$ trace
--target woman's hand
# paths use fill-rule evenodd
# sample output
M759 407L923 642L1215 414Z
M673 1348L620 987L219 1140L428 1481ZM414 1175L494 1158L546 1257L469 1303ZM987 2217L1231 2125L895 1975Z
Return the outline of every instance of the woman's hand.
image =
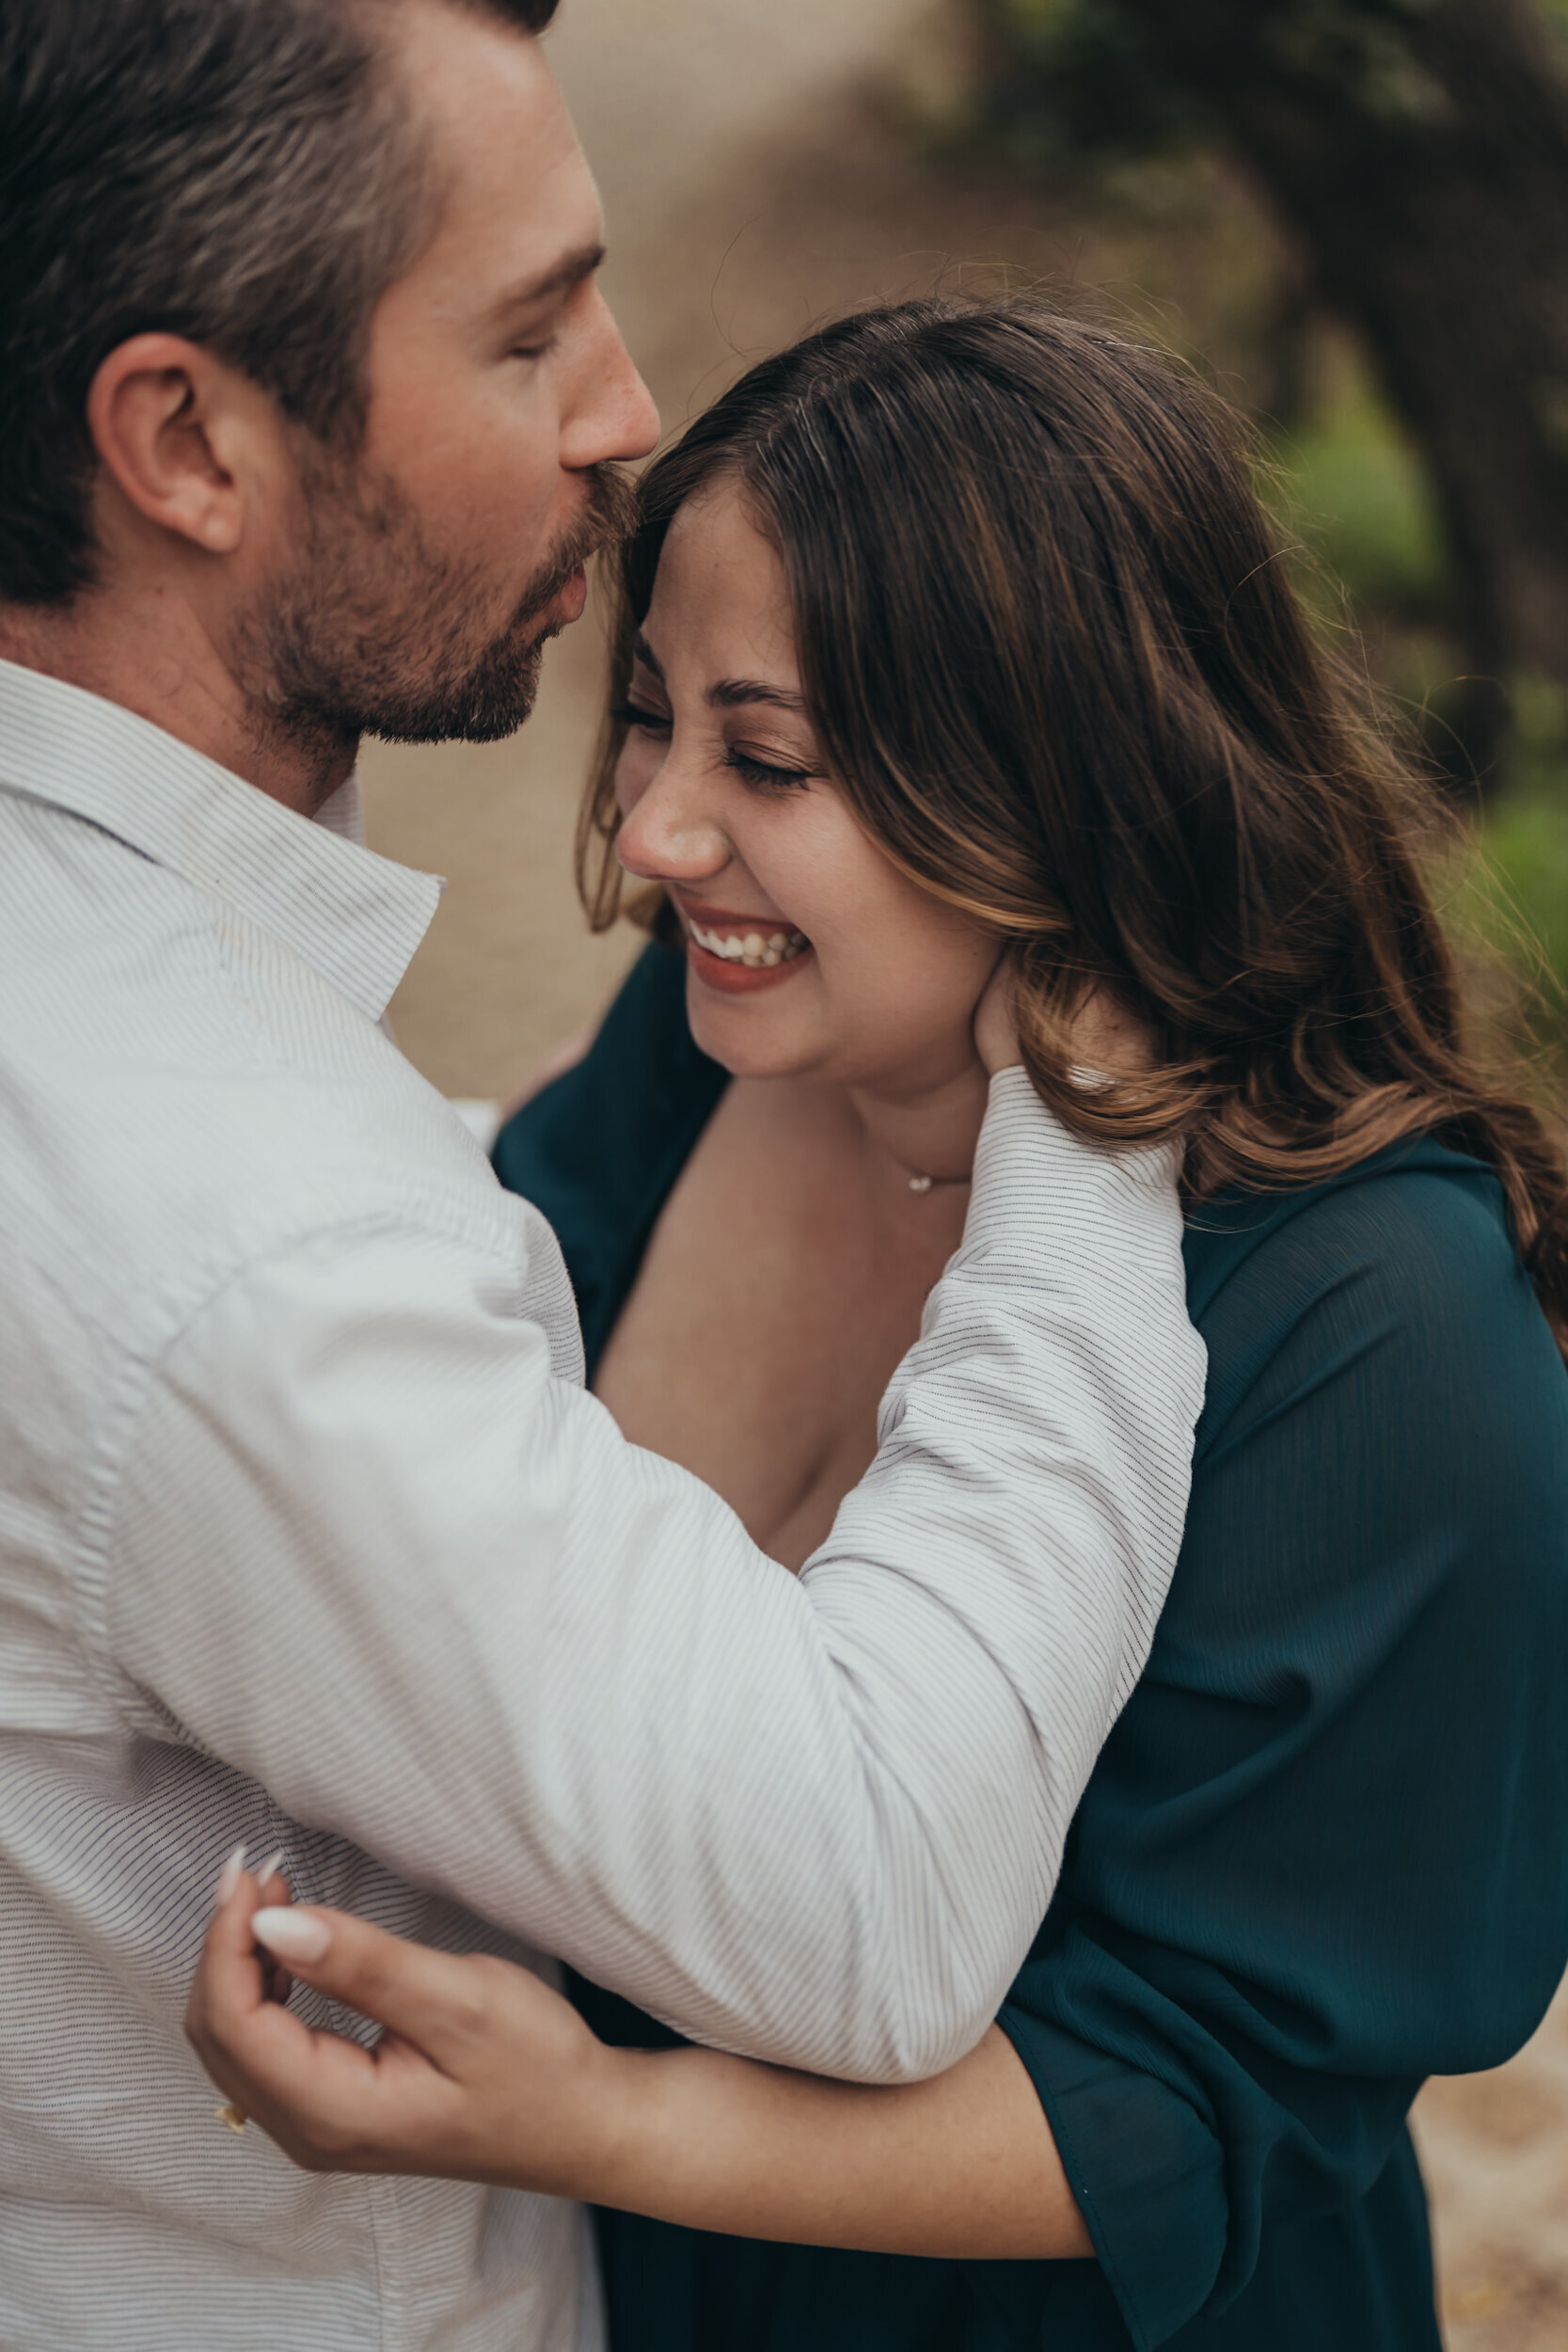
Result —
M641 2052L606 2048L559 1996L523 1969L492 1958L440 1955L340 1913L313 1908L257 1910L253 1880L220 1897L190 1999L185 2029L217 2085L305 2169L436 2174L570 2196L695 2228L791 2242L967 2259L1082 2256L1093 2251L1032 2083L1007 2038L994 2026L968 2058L933 2081L883 2089L829 2081L698 2048ZM309 2028L268 1994L267 1972L280 1962L296 1978L387 2026L374 2050Z
M493 1957L448 1955L392 1936L351 1915L317 1907L258 1908L261 1889L243 1872L231 1891L221 1890L189 1999L184 2029L215 2084L305 2169L438 2174L572 2196L589 2195L607 2160L618 2109L616 2072L628 2057L599 2042L566 2001L531 1973ZM280 2001L289 1975L385 2026L374 2049L309 2027Z

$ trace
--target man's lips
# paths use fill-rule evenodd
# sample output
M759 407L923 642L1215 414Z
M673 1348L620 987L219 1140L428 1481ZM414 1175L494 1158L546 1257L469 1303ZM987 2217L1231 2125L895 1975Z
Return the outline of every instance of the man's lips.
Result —
M578 566L543 601L530 606L520 624L526 634L526 642L541 644L552 639L581 617L588 597L585 567Z

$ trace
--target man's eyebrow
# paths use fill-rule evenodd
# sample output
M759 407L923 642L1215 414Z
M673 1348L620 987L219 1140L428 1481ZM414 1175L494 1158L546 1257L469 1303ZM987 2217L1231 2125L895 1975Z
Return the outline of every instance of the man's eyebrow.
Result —
M706 699L712 707L728 708L759 703L795 711L804 710L804 699L800 693L753 679L724 679L709 688Z
M565 256L547 271L511 289L497 301L493 308L497 316L524 308L566 291L594 274L603 262L606 250L602 243L577 249Z

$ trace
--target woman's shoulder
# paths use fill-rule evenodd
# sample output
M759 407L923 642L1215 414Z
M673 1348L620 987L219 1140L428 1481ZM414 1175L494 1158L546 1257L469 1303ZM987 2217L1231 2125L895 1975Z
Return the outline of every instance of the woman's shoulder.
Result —
M1489 1166L1427 1137L1394 1146L1322 1183L1276 1192L1228 1191L1197 1205L1189 1216L1184 1240L1190 1310L1196 1321L1243 1314L1277 1325L1325 1294L1355 1289L1418 1315L1450 1313L1458 1307L1490 1315L1533 1310L1533 1293L1516 1248L1500 1183Z
M1501 1186L1488 1166L1429 1138L1417 1138L1370 1158L1332 1180L1291 1193L1222 1196L1194 1212L1185 1239L1190 1310L1210 1352L1210 1395L1198 1450L1226 1428L1275 1409L1283 1399L1364 1412L1395 1410L1406 1429L1422 1421L1433 1435L1510 1431L1508 1453L1542 1441L1560 1452L1568 1422L1568 1388L1563 1364L1515 1244Z

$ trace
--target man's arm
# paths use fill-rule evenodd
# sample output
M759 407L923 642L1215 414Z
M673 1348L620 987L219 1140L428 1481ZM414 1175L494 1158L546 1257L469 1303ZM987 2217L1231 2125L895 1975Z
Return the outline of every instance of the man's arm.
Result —
M1143 1665L1180 1542L1204 1357L1186 1319L1173 1152L1107 1155L1069 1137L1014 1070L995 1080L966 1237L883 1404L881 1453L799 1581L759 1553L724 1502L677 1467L628 1445L593 1397L551 1376L543 1334L510 1310L502 1269L440 1232L346 1224L255 1265L194 1320L150 1392L119 1488L107 1594L107 1641L117 1667L305 1823L329 1828L709 2042L820 2072L881 2080L935 2073L972 2045L993 2015L1048 1903L1069 1820L1104 1735Z

